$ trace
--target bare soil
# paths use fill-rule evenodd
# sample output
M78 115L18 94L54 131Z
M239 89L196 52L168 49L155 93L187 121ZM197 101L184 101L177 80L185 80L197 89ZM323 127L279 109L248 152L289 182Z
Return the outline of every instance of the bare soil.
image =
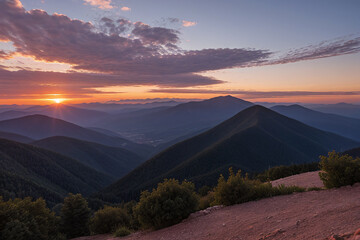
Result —
M310 172L299 174L276 180L272 181L272 185L274 186L278 186L282 184L286 186L297 186L306 188L315 187L322 188L324 187L323 183L320 179L319 174L320 171L313 171L315 172Z
M138 232L120 239L133 240L248 240L263 240L268 239L285 240L338 239L360 239L353 237L354 233L360 226L360 184L335 189L306 192L274 197L227 207L211 209L213 211L203 211L195 213L181 223L167 228L155 231ZM272 184L299 185L305 187L321 187L317 173L313 172L294 176L275 181ZM106 234L96 236L79 238L78 240L98 240L119 239ZM336 237L334 234L342 235Z

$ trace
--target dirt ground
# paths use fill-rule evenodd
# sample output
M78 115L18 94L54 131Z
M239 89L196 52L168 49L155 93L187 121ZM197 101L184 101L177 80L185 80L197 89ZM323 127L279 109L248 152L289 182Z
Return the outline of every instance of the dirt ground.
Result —
M319 171L313 171L315 172L311 172L300 174L295 175L280 179L272 181L272 186L277 186L283 184L286 186L293 186L293 185L306 188L315 187L323 188L324 186L322 181L320 180L319 175Z
M352 234L360 227L360 183L351 187L349 186L336 189L296 193L290 195L274 197L227 207L219 208L212 211L204 211L195 213L181 223L167 228L156 231L138 232L120 239L133 240L247 240L263 240L268 239L285 240L338 239L349 239ZM274 181L274 184L281 184L292 185L298 181L299 185L306 187L313 186L321 187L316 179L317 173L313 172L294 176L284 179ZM98 236L78 238L78 240L100 240L117 239L107 235L98 235ZM335 234L344 235L344 238L336 238ZM303 182L308 181L309 185Z

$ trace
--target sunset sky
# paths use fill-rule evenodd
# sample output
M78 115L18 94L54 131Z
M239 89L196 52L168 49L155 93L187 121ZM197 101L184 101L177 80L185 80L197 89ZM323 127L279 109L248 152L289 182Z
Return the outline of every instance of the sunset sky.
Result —
M69 103L94 102L104 102L112 100L158 98L173 98L198 99L230 94L250 101L326 103L347 102L360 103L360 1L356 0L308 0L300 1L276 0L272 1L212 0L61 0L0 0L0 104L49 104L54 99L62 99Z

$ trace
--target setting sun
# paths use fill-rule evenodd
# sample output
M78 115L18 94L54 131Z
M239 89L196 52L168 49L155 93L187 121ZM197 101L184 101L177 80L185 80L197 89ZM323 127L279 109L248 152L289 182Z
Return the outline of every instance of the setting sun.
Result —
M58 104L64 101L63 99L53 99L51 100Z

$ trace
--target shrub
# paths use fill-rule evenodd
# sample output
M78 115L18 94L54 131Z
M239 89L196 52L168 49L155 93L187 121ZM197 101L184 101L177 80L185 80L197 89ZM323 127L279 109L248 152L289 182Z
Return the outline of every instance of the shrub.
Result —
M39 240L58 239L63 239L59 233L58 229L59 219L55 214L48 209L44 200L42 198L32 202L31 198L10 200L5 202L0 198L0 239L5 239L9 240L16 239Z
M263 183L258 180L250 180L247 176L243 177L240 170L235 174L231 167L229 170L229 176L227 181L222 174L218 181L218 183L214 190L214 201L211 205L230 205L242 203L263 198L286 194L290 194L294 192L302 192L306 189L296 186L286 187L283 185L276 187L272 187L271 183Z
M168 180L166 178L163 182L158 184L157 188L151 192L147 191L142 192L139 203L135 206L135 212L139 220L143 227L151 227L157 229L169 226L178 223L187 217L198 208L198 198L194 190L194 186L192 183L185 181L180 184L177 180L173 179Z
M320 156L321 161L320 164L322 170L319 174L322 181L327 188L331 188L349 185L351 185L357 182L360 182L360 158L355 159L348 155L340 155L334 151L328 153L328 156Z
M203 197L204 196L208 195L208 193L213 189L210 187L205 185L200 188L198 190L199 195Z
M117 229L120 227L129 227L130 225L130 218L124 209L118 207L114 207L106 206L104 208L97 211L94 216L90 221L90 230L92 234L99 234L112 233Z
M317 187L316 187L310 187L306 190L309 191L319 191L324 189Z
M114 237L122 237L127 236L131 234L131 232L128 228L124 227L121 227L117 229L114 234Z
M80 193L75 195L70 193L69 196L64 199L64 203L61 212L62 228L64 232L68 238L73 238L81 236L88 235L89 233L89 226L90 210L87 202L85 198L84 199Z
M214 198L214 192L210 192L205 196L200 197L199 204L199 210L202 210L207 208L211 206L215 199Z
M294 175L307 172L315 171L319 170L319 164L320 163L317 162L313 163L308 163L295 165L285 166L277 166L269 169L257 175L256 178L263 182L274 180Z

